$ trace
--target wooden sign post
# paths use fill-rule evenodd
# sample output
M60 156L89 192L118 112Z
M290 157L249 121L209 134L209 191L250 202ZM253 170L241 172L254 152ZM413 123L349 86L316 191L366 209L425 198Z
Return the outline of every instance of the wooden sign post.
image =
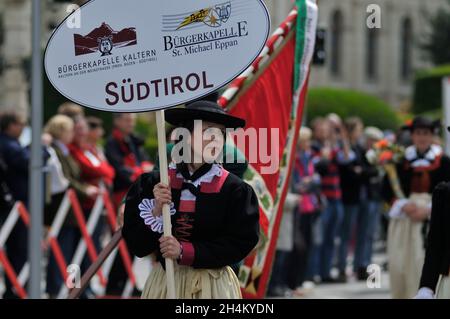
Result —
M165 114L164 110L156 111L157 136L158 138L159 166L160 168L160 179L163 184L169 185L168 171L167 154L166 138L165 123ZM172 259L166 257L165 261L166 271L167 293L167 299L175 299L176 297L175 289L174 268L174 264ZM163 224L164 236L172 236L172 229L170 212L169 205L165 204L162 209L163 219Z

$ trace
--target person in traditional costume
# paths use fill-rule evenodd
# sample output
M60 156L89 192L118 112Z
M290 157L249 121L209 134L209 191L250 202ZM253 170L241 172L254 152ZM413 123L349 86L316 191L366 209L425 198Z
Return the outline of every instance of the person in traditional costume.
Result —
M450 184L448 181L442 183L437 186L433 193L431 217L429 231L426 244L426 251L425 260L422 272L419 291L416 296L417 299L450 299L450 238L449 234L450 226L450 193ZM450 127L447 129L450 131Z
M154 253L159 262L152 270L147 280L141 298L155 299L167 297L165 266L165 258L174 259L176 297L183 299L237 299L242 297L238 279L230 266L240 262L253 250L259 239L259 210L258 199L252 187L217 163L214 159L222 158L222 153L216 150L223 149L226 128L239 128L245 126L245 121L227 114L216 103L209 101L197 101L183 108L177 108L166 111L166 121L180 128L184 128L191 132L191 137L187 141L192 158L199 154L195 145L200 143L204 155L209 143L215 143L216 151L212 151L206 156L201 156L201 162L183 160L178 163L172 162L169 166L170 186L160 183L159 172L145 173L131 187L126 197L124 217L123 235L131 252L140 258ZM162 206L169 203L174 236L167 237L163 236ZM205 131L218 130L220 137L206 138Z
M388 251L390 280L392 297L398 299L414 298L419 285L421 270L424 260L424 239L428 222L431 212L431 193L439 183L450 179L450 159L444 154L441 146L433 143L434 137L438 130L439 124L423 117L416 117L406 129L410 131L413 144L405 150L404 158L392 171L388 170L386 176L383 187L383 196L386 201L392 204L389 214L390 219L388 233Z

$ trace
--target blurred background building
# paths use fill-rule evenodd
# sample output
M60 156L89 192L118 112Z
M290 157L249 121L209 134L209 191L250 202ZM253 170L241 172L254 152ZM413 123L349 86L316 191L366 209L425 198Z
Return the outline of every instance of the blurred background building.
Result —
M0 109L8 109L10 108L19 109L28 114L30 104L30 87L29 87L31 47L31 7L32 1L28 0L2 0L0 3ZM52 31L67 14L66 11L68 5L72 3L81 3L82 1L41 0L43 16L42 20L43 36L42 42L44 47Z
M416 70L430 66L430 64L420 51L418 44L422 36L428 31L426 17L438 11L441 6L445 4L447 0L338 0L319 0L319 28L326 30L325 46L326 56L324 65L314 67L311 76L311 86L327 86L360 90L377 96L394 106L400 107L411 99L412 91L412 81ZM367 7L372 4L378 4L381 9L381 29L369 29L366 24L368 15Z

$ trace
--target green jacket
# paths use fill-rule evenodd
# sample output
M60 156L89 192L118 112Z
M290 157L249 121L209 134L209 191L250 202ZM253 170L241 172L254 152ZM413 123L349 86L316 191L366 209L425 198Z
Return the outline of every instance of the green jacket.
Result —
M62 170L64 175L69 182L69 188L73 189L76 193L77 197L81 204L83 200L87 198L86 189L88 186L88 184L82 182L80 179L81 170L77 162L70 154L66 155L63 152L55 143L51 145L54 150L61 164ZM65 220L64 226L74 226L78 225L74 214L71 208L70 209ZM57 212L57 207L52 207L55 209L50 209L45 212L46 216L46 220L49 225L51 224ZM59 207L60 203L54 203ZM54 205L49 205L49 207L56 206Z

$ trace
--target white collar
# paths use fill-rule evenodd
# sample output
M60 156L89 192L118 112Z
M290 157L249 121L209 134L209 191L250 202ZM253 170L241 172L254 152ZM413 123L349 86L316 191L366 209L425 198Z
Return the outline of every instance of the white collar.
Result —
M409 147L405 150L405 158L410 162L412 167L425 167L429 166L434 162L437 157L442 155L443 151L442 147L438 145L433 144L424 156L424 157L419 159L418 156L417 148L413 145Z
M210 183L213 179L216 176L221 177L223 172L222 167L222 166L218 164L213 164L208 172L203 175L193 182L185 180L181 173L177 173L177 177L182 178L185 182L189 182L195 186L199 186L202 182ZM176 169L176 164L172 162L168 165L170 169Z

